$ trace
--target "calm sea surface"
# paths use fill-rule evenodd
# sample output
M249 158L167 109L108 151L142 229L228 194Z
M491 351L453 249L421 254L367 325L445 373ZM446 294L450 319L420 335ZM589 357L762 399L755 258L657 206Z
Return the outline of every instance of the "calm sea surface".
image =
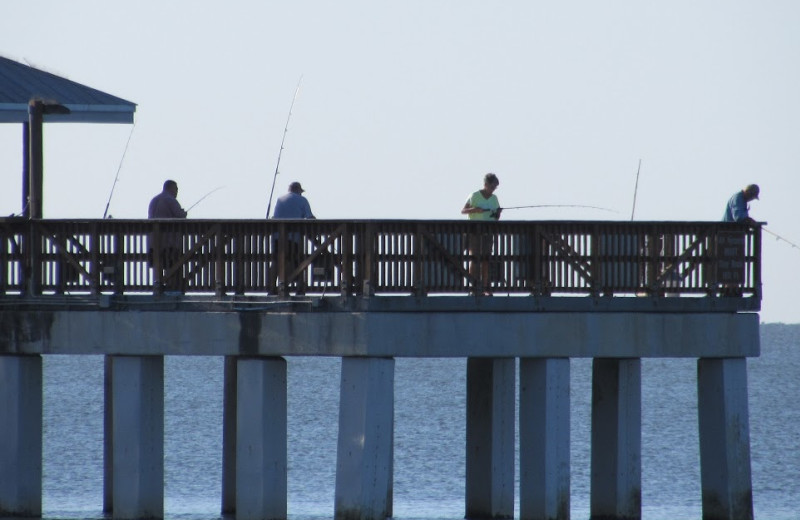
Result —
M394 514L399 519L462 519L464 514L465 360L396 360ZM102 518L102 475L103 359L99 356L45 356L44 517L53 519ZM762 356L748 361L752 469L756 518L760 520L796 520L800 515L800 325L767 324L762 326ZM165 517L198 520L220 518L223 359L171 357L166 359L165 476ZM643 360L643 519L648 520L700 520L701 514L696 399L695 360ZM338 410L339 359L289 358L289 516L291 520L329 519L333 517ZM572 519L589 519L591 360L572 360L571 370L572 418Z

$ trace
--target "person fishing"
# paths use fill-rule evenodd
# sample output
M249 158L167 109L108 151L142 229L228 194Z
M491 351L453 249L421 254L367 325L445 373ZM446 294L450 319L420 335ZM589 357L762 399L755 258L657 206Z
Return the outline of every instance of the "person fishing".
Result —
M755 222L749 215L749 209L748 202L759 199L760 189L758 185L754 184L748 184L745 188L731 196L726 205L722 220L725 222Z
M290 184L287 193L277 199L272 219L315 219L308 200L301 194L305 191L300 183L295 181ZM295 270L300 262L302 254L302 238L299 232L289 232L286 238L286 251L284 257L286 262L285 269L287 274ZM270 279L269 284L271 293L277 289L278 268L278 260L282 255L278 233L274 233L273 238L273 248L275 255L270 272ZM305 280L302 273L297 280L296 295L305 295Z
M489 172L484 177L484 185L482 189L475 192L470 195L460 213L467 215L470 221L494 221L499 220L502 211L497 197L494 193L499 186L499 180L496 174ZM493 234L475 232L468 235L468 249L471 259L480 258L480 273L475 273L478 269L474 260L469 262L469 272L472 278L478 282L474 292L475 295L491 296L489 288L490 279L489 275L490 271L488 256L492 253L493 245Z
M175 180L166 180L163 185L163 191L151 199L148 208L148 219L186 219L187 211L183 209L177 200L178 186ZM182 253L182 241L179 233L169 232L160 234L159 263L162 273L162 282L164 282L164 277L178 261ZM183 280L178 278L178 273L174 272L172 276L168 276L164 285L167 290L180 292L183 290ZM154 265L156 247L155 246L153 236L150 236L150 244L148 254L151 264Z
M493 173L487 173L484 177L484 187L470 195L461 211L462 214L466 214L470 220L498 220L502 211L500 207L498 197L493 193L499 185L499 178Z
M759 199L760 189L757 184L749 184L743 189L733 194L727 202L722 220L724 222L734 222L751 224L756 222L749 215L749 209L748 202ZM741 285L745 277L744 263L741 258L736 258L742 266L738 268L731 267L721 271L718 275L721 279L721 295L739 297L743 294ZM746 239L744 232L734 232L720 238L722 242L718 244L718 255L723 251L735 251L737 257L745 255Z

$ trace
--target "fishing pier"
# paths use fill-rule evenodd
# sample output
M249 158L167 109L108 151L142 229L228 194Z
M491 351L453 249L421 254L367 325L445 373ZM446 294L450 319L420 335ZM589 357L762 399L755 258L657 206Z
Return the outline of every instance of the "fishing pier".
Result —
M455 357L467 359L465 518L512 518L517 495L521 520L570 518L570 358L592 358L591 515L594 519L641 519L641 359L646 358L696 358L703 519L753 519L746 359L759 355L759 315L761 296L761 226L713 222L515 221L67 220L9 218L0 223L0 516L42 515L42 357L50 355L105 355L104 472L104 510L115 519L164 518L164 356L221 356L225 358L222 512L241 520L287 518L287 357L330 356L342 358L334 517L338 520L381 520L392 515L395 358L405 357ZM476 238L492 247L473 253L469 246ZM514 431L519 422L518 459Z

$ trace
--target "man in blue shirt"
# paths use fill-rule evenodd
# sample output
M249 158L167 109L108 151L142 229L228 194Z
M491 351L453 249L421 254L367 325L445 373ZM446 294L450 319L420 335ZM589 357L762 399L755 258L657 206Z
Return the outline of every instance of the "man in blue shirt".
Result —
M277 199L272 219L315 219L308 201L302 194L304 190L299 182L290 183L288 192ZM286 262L285 271L287 276L296 269L301 260L303 247L301 234L297 232L288 232L286 238L286 252L283 256ZM276 232L273 236L273 249L276 255L271 268L269 285L271 293L276 290L278 274L278 260L281 256L279 236ZM301 296L305 291L305 272L298 275L296 293Z
M754 184L750 184L740 191L734 194L729 200L726 206L724 215L722 220L726 222L753 222L754 220L749 217L749 212L748 203L754 199L759 199L760 190L758 185Z
M745 264L742 257L746 249L746 238L744 233L738 232L724 232L718 237L717 252L729 265L724 268L718 267L717 279L720 286L720 296L740 297L743 295L742 284L745 279ZM759 198L760 189L758 185L750 184L740 191L731 196L726 206L722 221L729 222L754 223L754 219L749 216L748 202ZM733 259L737 262L728 262ZM739 267L734 267L738 263Z
M292 182L289 186L289 192L278 198L273 214L273 219L313 219L315 218L311 210L309 202L302 194L305 191L299 182Z

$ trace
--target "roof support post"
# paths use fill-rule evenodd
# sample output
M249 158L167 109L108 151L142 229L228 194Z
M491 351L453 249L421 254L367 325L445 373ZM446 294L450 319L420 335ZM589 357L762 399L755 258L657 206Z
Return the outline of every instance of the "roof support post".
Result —
M42 206L43 191L42 187L43 183L43 122L44 104L41 100L33 99L29 104L28 141L28 168L29 172L28 189L28 214L29 218L39 219L43 217Z
M22 159L22 195L21 216L24 218L29 218L29 199L30 195L29 190L30 172L29 153L30 155L29 144L29 122L23 122L22 125L23 148Z

